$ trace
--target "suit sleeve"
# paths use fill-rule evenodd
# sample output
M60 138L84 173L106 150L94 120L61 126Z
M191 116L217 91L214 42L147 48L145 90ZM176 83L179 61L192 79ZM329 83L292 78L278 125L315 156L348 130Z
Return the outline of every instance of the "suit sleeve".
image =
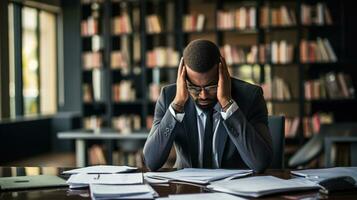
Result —
M143 151L144 161L149 170L155 171L163 166L167 159L173 144L176 132L175 129L177 123L179 123L171 113L166 105L165 100L166 102L165 95L165 89L163 89L157 102L155 108L154 118L153 125L151 129L148 137L145 143Z
M272 159L272 140L271 135L269 131L268 124L268 117L266 104L264 99L262 89L257 89L253 98L254 99L251 107L248 111L249 118L246 117L240 109L238 109L229 117L223 122L224 125L230 138L233 142L241 156L246 165L256 172L262 172L269 166Z

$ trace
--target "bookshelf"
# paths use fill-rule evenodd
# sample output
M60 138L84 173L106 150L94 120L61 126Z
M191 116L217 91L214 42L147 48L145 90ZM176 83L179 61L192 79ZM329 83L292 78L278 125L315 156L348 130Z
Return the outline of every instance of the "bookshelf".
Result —
M353 116L346 113L350 106L356 106L357 101L352 90L347 95L343 94L331 99L331 95L306 97L306 89L311 88L326 92L326 88L316 86L324 83L322 78L328 74L341 74L337 84L341 85L341 80L347 80L348 86L356 87L356 80L350 80L348 74L354 71L351 66L357 64L344 56L345 41L343 37L344 10L341 1L315 1L293 0L286 1L268 0L241 1L173 0L92 0L81 4L82 34L82 54L86 60L82 60L83 106L83 115L87 118L88 124L113 127L125 132L150 129L156 100L163 85L175 82L178 62L184 48L192 40L202 38L211 40L219 46L228 63L231 75L260 85L264 88L269 114L275 115L284 114L287 118L287 144L300 145L316 131L320 122L353 121ZM310 81L315 86L308 86ZM306 133L307 129L312 130Z

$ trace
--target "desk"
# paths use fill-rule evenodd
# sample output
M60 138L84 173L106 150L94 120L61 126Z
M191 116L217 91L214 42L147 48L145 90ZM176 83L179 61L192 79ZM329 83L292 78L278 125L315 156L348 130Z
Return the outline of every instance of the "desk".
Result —
M129 134L121 134L116 131L112 129L103 129L98 132L95 132L87 130L76 130L63 132L59 132L56 136L60 139L66 139L75 140L76 156L76 163L77 167L83 167L87 165L86 152L86 142L89 140L102 140L106 141L106 143L108 150L107 152L108 164L112 164L112 155L114 147L113 141L128 140L146 140L148 133L144 132L137 132Z
M350 143L350 161L351 166L357 166L357 135L351 136L353 135L349 136L341 135L343 136L325 136L324 141L324 147L325 157L324 159L325 163L325 167L333 167L334 165L332 161L332 148L333 144L338 143Z
M0 199L13 200L27 200L49 199L53 200L60 199L90 199L89 192L87 189L83 190L76 190L74 192L65 187L60 188L28 190L12 192L0 192ZM0 177L2 177L32 175L46 174L47 175L58 175L63 178L67 179L69 176L60 175L62 174L60 173L71 168L41 167L43 168L33 167L0 167ZM164 197L170 194L180 194L197 193L206 192L204 188L196 186L176 183L171 183L165 186L151 185L158 192L160 197ZM273 199L318 199L319 195L318 191L307 191L303 192L282 193L276 195L272 195L257 199L264 199L268 200ZM357 190L353 191L336 193L326 197L326 199L339 199L348 200L357 199ZM259 175L271 175L286 179L290 178L290 170L268 170L264 174ZM138 172L143 172L148 171L145 169L139 169ZM174 169L163 169L163 171L171 171Z

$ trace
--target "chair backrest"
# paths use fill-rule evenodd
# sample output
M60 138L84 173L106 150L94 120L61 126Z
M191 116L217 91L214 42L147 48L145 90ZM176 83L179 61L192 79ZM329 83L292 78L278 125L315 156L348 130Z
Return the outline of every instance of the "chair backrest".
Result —
M303 166L309 164L313 160L319 157L323 153L324 147L324 140L325 136L332 136L336 135L343 136L343 135L348 136L355 134L357 134L357 123L353 122L338 122L340 123L328 124L321 124L319 133L314 135L290 158L288 164L290 168L294 168Z
M273 153L273 159L270 168L275 169L283 169L284 167L284 156L285 136L285 120L284 116L268 116L268 123L270 131L272 137Z

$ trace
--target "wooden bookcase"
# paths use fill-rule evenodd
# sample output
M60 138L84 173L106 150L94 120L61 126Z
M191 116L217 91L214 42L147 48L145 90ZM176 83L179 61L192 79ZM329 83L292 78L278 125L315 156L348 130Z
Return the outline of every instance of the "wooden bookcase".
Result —
M346 99L324 99L310 100L305 98L305 81L317 78L331 71L338 72L352 73L350 66L356 64L349 61L344 52L345 44L343 29L345 21L343 6L341 1L316 1L292 0L287 1L269 0L237 1L230 0L220 1L194 0L125 0L120 1L110 0L99 0L80 4L82 20L87 19L91 14L94 5L99 7L98 21L99 25L98 34L101 39L100 52L102 56L101 64L98 68L102 73L102 80L103 98L99 101L83 101L83 116L100 116L103 122L102 126L113 126L112 120L117 116L134 114L140 117L140 121L130 122L140 124L139 129L147 130L151 122L155 107L155 102L150 97L152 84L175 83L177 68L171 63L165 62L158 67L148 67L147 63L149 59L147 52L153 50L157 47L171 47L170 52L174 52L168 60L181 57L184 47L192 40L199 38L210 39L221 47L227 44L239 46L249 50L252 45L257 45L284 40L293 45L294 52L291 62L285 63L263 62L230 64L232 75L239 77L246 70L250 70L251 78L257 84L261 84L278 76L288 83L291 94L290 99L266 99L271 115L283 114L289 117L296 117L301 121L295 136L286 140L288 144L302 145L308 138L304 136L304 127L301 123L305 116L311 116L315 113L320 112L332 113L335 122L346 121L353 121L353 113L348 113L350 107L355 107L357 102L355 97ZM300 44L304 39L316 41L317 37L328 38L338 59L336 62L322 62L304 63L300 61ZM228 11L240 7L255 8L255 27L244 29L220 29L216 26L218 19L217 15L221 11ZM330 9L333 25L306 25L301 23L301 8L303 4L314 5L321 2ZM261 8L279 8L284 5L295 16L295 24L286 26L260 26ZM121 82L123 80L131 81L132 87L135 92L135 98L128 101L113 101L112 86ZM205 14L205 25L202 31L183 31L184 16L188 14ZM113 34L113 19L124 14L125 12L129 18L132 31ZM127 56L126 67L112 69L112 52L125 51ZM147 18L151 15L158 16L161 27L161 32L149 33L146 26ZM82 36L82 52L92 51L93 35ZM93 82L93 68L82 72L82 83L90 86ZM356 81L352 80L354 87L356 87ZM138 126L132 130L138 130ZM274 88L270 89L274 92Z

